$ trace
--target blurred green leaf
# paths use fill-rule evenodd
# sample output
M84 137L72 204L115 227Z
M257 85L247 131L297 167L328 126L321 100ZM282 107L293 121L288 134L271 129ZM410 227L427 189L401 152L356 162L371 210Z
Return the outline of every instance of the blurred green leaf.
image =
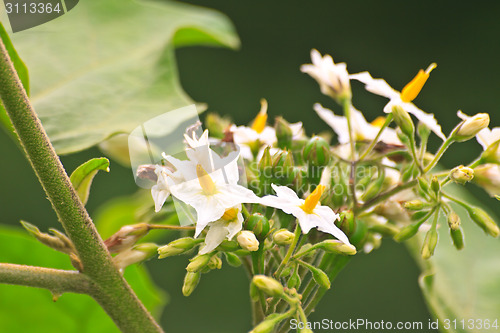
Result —
M23 85L29 95L29 79L28 70L26 66L19 56L17 52L13 46L11 41L4 27L0 21L0 36L5 46ZM7 131L10 135L17 139L16 135L13 129L13 126L10 119L7 115L2 103L0 101L0 123Z
M411 253L420 265L423 271L420 277L420 285L431 312L441 321L447 319L459 321L463 319L497 319L500 312L500 240L487 235L469 218L467 213L462 207L452 204L456 213L460 216L465 237L465 248L459 251L453 246L445 216L440 216L439 241L434 256L425 262L421 257L420 252L425 233L419 233L417 238L408 244ZM453 185L452 190L448 187L446 191L456 197L465 199L469 203L483 207L462 187ZM481 329L462 329L461 324L456 329L442 330L449 332L479 332ZM493 215L490 215L499 223L499 219Z
M103 170L109 173L109 160L106 158L94 158L79 166L78 168L73 171L70 177L71 182L75 188L80 199L85 205L87 201L89 196L90 189L93 179L99 170Z
M27 332L47 333L60 332L103 333L120 332L112 321L92 298L86 295L74 294L64 294L54 303L51 294L48 290L17 286L13 286L0 284L0 332ZM10 228L0 225L0 262L23 264L64 269L72 269L68 257L41 244L18 228ZM125 277L146 307L157 317L166 301L165 294L154 285L144 267L133 265L125 269Z
M97 144L117 133L127 133L144 122L158 115L193 103L181 88L176 68L174 47L199 44L235 48L239 46L239 41L229 20L223 15L215 11L172 1L88 0L81 2L72 10L59 18L37 27L13 35L14 44L30 69L32 85L32 101L53 144L59 154L75 152Z

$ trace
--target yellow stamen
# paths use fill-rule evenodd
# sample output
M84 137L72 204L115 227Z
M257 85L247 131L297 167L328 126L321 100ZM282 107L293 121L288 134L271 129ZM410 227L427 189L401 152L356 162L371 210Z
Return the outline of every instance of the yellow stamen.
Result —
M410 102L415 99L420 92L429 77L430 72L438 66L434 62L424 71L421 69L412 81L411 81L405 86L401 92L401 98L403 102Z
M196 168L196 172L198 177L198 180L202 188L205 195L212 195L216 193L216 187L213 181L209 175L200 164L197 164Z
M257 132L257 133L261 133L264 129L265 128L268 116L267 113L268 105L266 100L265 99L261 99L261 109L259 113L253 122L251 128Z
M238 209L234 208L229 208L231 209L227 209L222 217L222 219L226 220L227 221L231 221L235 220L239 211Z
M378 117L370 123L372 124L370 125L374 125L373 126L381 128L384 124L386 120L386 118L382 116L380 116Z
M318 204L321 197L326 187L323 185L318 185L314 191L306 198L304 203L300 207L303 211L309 214L312 214L315 208Z

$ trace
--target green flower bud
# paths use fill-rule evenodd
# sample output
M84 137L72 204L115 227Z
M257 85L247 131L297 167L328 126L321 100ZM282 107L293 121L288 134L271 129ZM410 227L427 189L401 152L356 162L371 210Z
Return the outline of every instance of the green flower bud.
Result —
M441 186L439 181L437 177L435 175L431 180L431 188L432 190L436 195L439 194L440 190L441 190Z
M409 146L410 144L411 143L409 138L406 134L402 132L400 128L399 127L396 129L396 133L399 139L405 146Z
M433 227L427 232L422 249L422 258L426 260L430 258L434 253L438 240L438 235L437 231L435 227Z
M346 211L340 212L339 220L335 221L336 226L340 228L348 236L354 232L356 228L356 224L354 220L354 216L352 211L348 210L350 211Z
M368 232L368 229L366 225L362 220L359 219L355 221L355 224L353 220L353 225L355 226L354 231L349 235L349 239L351 243L352 244L357 248L361 248L366 240Z
M477 134L483 129L489 127L490 118L487 113L479 113L463 121L455 132L453 136L454 139L459 142L468 140L472 138Z
M417 128L417 130L418 134L422 141L426 141L428 138L431 132L430 128L425 124L423 122L419 122Z
M455 229L450 229L450 235L452 239L453 243L457 250L460 250L464 248L464 237L462 228L459 227Z
M369 226L369 230L386 236L394 237L400 230L399 228L391 224L387 223L374 223L376 224L372 224Z
M299 275L297 270L295 269L289 279L287 283L287 287L291 289L293 288L297 289L300 287L301 283L301 279Z
M421 224L422 223L418 222L406 226L399 231L394 237L394 240L398 242L402 242L407 240L414 236L415 236L419 229Z
M198 272L200 271L207 266L211 259L213 255L213 253L206 253L208 254L199 255L191 259L190 260L190 264L185 269L189 272Z
M67 237L67 236L58 231L54 229L49 230L55 235L50 235L46 233L42 233L36 226L25 221L21 221L22 226L41 243L55 250L68 254L74 253L76 252L72 243Z
M423 203L423 201L416 199L418 200L413 200L405 202L403 207L409 210L420 210L427 206Z
M284 149L290 149L292 145L293 132L291 128L289 123L281 117L277 117L275 121L275 131L277 140L277 144L279 148Z
M370 200L376 196L381 190L384 184L385 176L384 172L380 172L380 170L379 169L379 174L377 179L376 180L369 183L366 190L362 196L362 200L366 202Z
M454 181L455 183L463 185L467 182L470 182L474 177L474 170L468 167L466 167L462 165L460 165L451 170L450 174L449 175L450 179Z
M253 330L248 333L270 333L274 331L275 325L279 322L272 318L271 319L267 319L258 324Z
M228 240L224 240L217 248L217 250L225 252L232 252L237 250L240 249L239 243L233 240L229 241Z
M190 237L184 237L186 238L181 238L173 241L166 245L161 247L158 249L159 259L162 259L167 257L172 256L178 255L189 251L197 244L203 240L196 240Z
M291 244L294 239L294 233L291 232L286 229L282 229L274 233L273 238L274 243L278 245L286 245Z
M418 180L419 188L426 194L428 194L430 189L430 185L428 181L424 178L420 177Z
M222 265L222 262L221 258L216 255L215 255L211 257L207 265L207 267L211 270L217 269L221 269Z
M225 252L224 254L227 262L230 266L237 267L241 266L242 263L240 258L235 254L231 252Z
M285 278L291 274L293 273L294 269L293 267L289 266L288 266L284 268L281 273L279 277L281 278Z
M307 265L306 267L311 271L314 281L321 287L326 289L330 289L331 285L330 279L328 277L326 273L322 270L311 265Z
M226 117L222 117L215 113L208 113L205 119L205 123L206 129L208 129L210 133L210 136L215 138L222 139L225 137L225 131L230 127L231 123L230 119Z
M259 247L259 242L253 232L246 230L242 231L241 231L237 237L237 240L241 247L246 250L253 252L253 251L257 251Z
M188 296L195 290L199 282L201 277L201 273L199 272L187 272L185 276L183 285L182 290L183 295L187 297Z
M496 223L493 220L485 211L478 207L464 206L468 212L471 219L488 234L496 238L500 235L500 230Z
M450 229L453 230L457 230L459 227L460 229L460 219L458 215L456 213L452 212L448 215L448 224Z
M269 232L270 228L270 223L266 217L259 213L253 213L245 222L245 229L253 232L259 241L263 241L267 236Z
M488 146L486 150L482 153L481 158L482 162L485 163L494 163L499 164L500 162L500 140L498 140Z
M318 136L313 136L305 146L303 150L303 159L313 166L325 166L329 163L331 155L330 152L330 146L326 140Z
M299 251L297 252L302 252L302 253L306 252L307 253L302 256L305 258L312 257L316 253L315 246L309 243L307 243L302 246L301 246Z
M418 221L425 217L429 212L430 211L417 211L411 216L411 220L416 221Z
M315 246L324 250L328 252L349 255L353 255L357 253L356 248L352 245L343 243L343 242L337 240L329 239L315 245Z
M144 261L152 257L157 253L158 245L151 243L143 243L134 246L130 249L121 252L113 257L113 261L116 266L121 270L130 265Z
M407 136L411 138L413 137L415 132L415 128L412 120L411 117L408 112L401 107L397 105L395 105L392 109L392 113L395 121L403 133Z
M271 296L275 297L279 297L283 295L284 291L283 287L280 282L270 277L263 275L255 275L252 280L252 284L265 293Z
M123 226L120 230L110 237L104 242L110 253L117 253L125 250L130 248L135 245L138 240L146 235L149 231L149 227L147 223L139 223L139 224Z

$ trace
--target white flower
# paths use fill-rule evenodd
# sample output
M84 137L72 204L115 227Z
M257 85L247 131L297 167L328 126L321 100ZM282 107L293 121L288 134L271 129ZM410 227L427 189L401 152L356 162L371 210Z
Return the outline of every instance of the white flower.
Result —
M474 177L473 181L480 186L486 190L492 197L500 194L500 165L488 163L474 168Z
M308 74L316 80L320 86L321 92L336 99L339 97L350 97L350 87L349 74L347 71L345 63L335 64L331 56L329 55L322 56L315 48L311 52L311 56L312 64L301 65L301 71Z
M218 246L219 246L224 239L231 240L242 228L242 224L244 219L241 213L241 205L237 205L237 206L227 209L224 214L222 218L216 221L208 223L208 231L205 238L205 246L200 250L199 255L203 254L208 253L212 251Z
M170 186L183 180L183 178L179 172L173 172L164 166L156 165L155 168L155 172L157 176L157 184L151 187L151 192L155 205L155 212L159 212L164 203L170 194Z
M354 138L359 141L373 141L377 135L384 121L378 118L372 123L367 122L362 113L358 110L351 106L352 127ZM337 134L339 143L344 144L349 142L349 136L347 120L344 116L336 116L331 110L324 108L320 103L314 104L314 109L321 119L327 123ZM378 140L387 144L398 145L402 145L394 129L387 127L382 133Z
M233 142L238 145L240 149L240 153L243 158L251 160L254 156L253 151L261 153L265 146L273 146L277 141L276 132L274 128L266 125L268 116L267 113L268 105L266 99L261 99L261 109L259 113L252 123L251 127L245 126L237 126L233 124L230 128L230 130L233 134ZM296 139L303 136L302 122L298 122L289 125L292 131L293 135L292 139Z
M226 210L236 205L243 203L257 203L261 200L250 190L233 182L228 182L226 179L238 180L239 176L236 161L234 161L225 166L210 173L207 173L200 163L196 165L196 170L197 178L180 183L170 187L171 192L176 198L193 207L196 211L197 217L195 237L197 237L209 222L215 221L221 218Z
M296 217L304 234L307 234L311 228L318 228L320 231L331 234L346 244L350 244L347 237L334 223L339 217L329 206L323 206L318 202L325 187L320 185L304 200L299 198L295 192L286 186L279 186L272 183L272 187L278 196L265 196L262 200L262 204L280 209L284 212L292 215Z
M417 107L411 102L418 94L429 76L429 74L436 66L435 64L431 64L426 71L421 70L413 80L403 89L401 93L395 90L383 79L375 79L367 72L363 72L356 74L350 75L350 78L357 80L365 84L365 88L369 91L373 93L390 99L389 103L384 107L384 113L391 113L394 106L399 106L409 113L414 115L419 121L426 125L439 137L445 141L446 137L442 132L441 126L437 122L433 115L426 113Z

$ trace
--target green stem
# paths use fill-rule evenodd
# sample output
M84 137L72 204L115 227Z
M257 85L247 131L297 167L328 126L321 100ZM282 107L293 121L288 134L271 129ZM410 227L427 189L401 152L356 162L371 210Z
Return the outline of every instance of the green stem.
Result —
M55 295L59 295L66 292L83 293L89 293L92 283L90 279L84 274L74 271L38 267L5 263L0 263L0 279L1 283L48 289Z
M392 189L382 193L376 197L370 200L356 210L357 213L359 214L376 205L379 203L404 190L410 188L414 186L419 182L417 181L419 180L415 179L413 180L401 185L399 185L393 188Z
M392 113L389 113L386 118L384 123L377 134L368 147L359 158L358 160L360 161L367 157L369 154L374 148L378 142L380 137L383 132L389 125L392 121L393 117Z
M284 268L288 263L295 249L299 239L300 238L301 230L299 223L297 221L293 240L289 247L287 252L283 260L274 274L275 275L278 279L280 275Z
M451 134L443 143L436 154L434 158L430 163L430 164L425 167L424 172L425 173L426 173L432 169L438 162L448 148L454 141L453 137Z
M78 255L84 267L84 272L99 288L90 293L98 302L123 332L163 332L139 300L112 262L111 257L86 210L75 191L44 129L31 104L15 70L3 43L0 40L0 97L16 131L22 146L43 188L67 234L74 244Z

